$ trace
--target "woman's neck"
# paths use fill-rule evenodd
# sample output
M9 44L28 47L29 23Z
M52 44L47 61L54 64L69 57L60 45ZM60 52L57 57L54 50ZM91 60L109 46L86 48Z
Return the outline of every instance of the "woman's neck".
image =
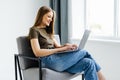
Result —
M37 26L37 28L46 28L46 26L42 26L41 25Z

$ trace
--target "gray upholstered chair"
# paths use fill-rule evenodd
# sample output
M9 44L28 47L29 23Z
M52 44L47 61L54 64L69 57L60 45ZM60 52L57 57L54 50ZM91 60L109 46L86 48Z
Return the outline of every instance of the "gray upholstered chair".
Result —
M27 36L20 36L22 37L18 37L17 39L18 53L20 54L16 54L14 55L15 65L15 80L18 80L18 71L19 73L20 80L70 80L75 77L81 74L82 73L78 74L72 74L65 72L59 72L46 68L44 68L42 62L41 63L41 58L36 58L33 53L31 47L29 40L28 40ZM58 35L55 35L55 37L58 41L59 42L60 42L59 37ZM84 80L84 76L82 74L82 80Z

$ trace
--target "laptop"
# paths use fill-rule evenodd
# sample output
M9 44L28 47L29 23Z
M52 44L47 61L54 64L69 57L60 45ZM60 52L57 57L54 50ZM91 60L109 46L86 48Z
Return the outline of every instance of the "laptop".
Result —
M84 33L80 42L78 48L73 50L69 50L58 52L57 53L72 52L77 51L83 49L84 48L89 36L91 31L87 29L85 29Z

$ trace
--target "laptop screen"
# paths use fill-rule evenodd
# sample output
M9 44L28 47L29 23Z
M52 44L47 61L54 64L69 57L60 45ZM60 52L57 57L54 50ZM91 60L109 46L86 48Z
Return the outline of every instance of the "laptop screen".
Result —
M87 29L84 31L84 33L81 40L78 48L81 49L83 49L88 39L89 35L91 31Z

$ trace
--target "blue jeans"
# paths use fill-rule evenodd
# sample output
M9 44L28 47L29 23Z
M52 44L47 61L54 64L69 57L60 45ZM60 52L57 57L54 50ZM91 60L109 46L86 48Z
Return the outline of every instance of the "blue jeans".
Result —
M65 53L55 54L48 56L42 58L42 62L46 64L44 65L48 68L58 71L65 71L71 73L79 73L83 71L84 71L85 76L85 80L98 80L98 77L97 72L101 69L100 67L91 56L86 50L78 50L80 51L73 52L69 52Z

